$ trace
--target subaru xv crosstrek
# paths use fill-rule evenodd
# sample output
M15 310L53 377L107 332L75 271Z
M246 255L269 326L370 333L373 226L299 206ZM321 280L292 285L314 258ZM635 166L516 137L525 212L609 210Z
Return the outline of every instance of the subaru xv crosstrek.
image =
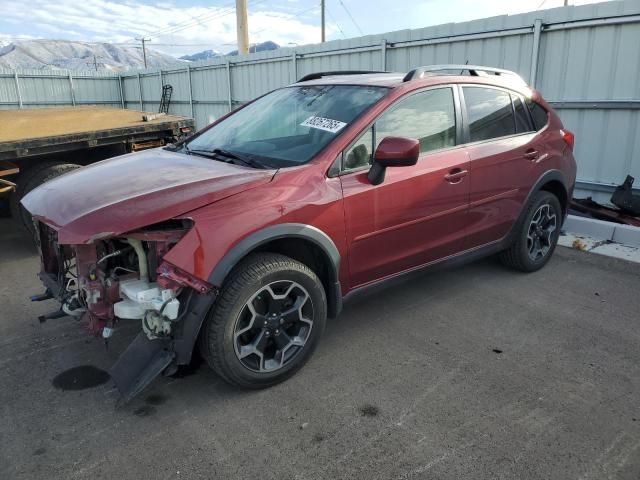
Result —
M161 372L169 374L190 361L196 346L214 371L231 384L249 388L269 387L289 377L309 359L321 336L327 318L339 316L343 301L357 291L419 269L495 254L507 265L527 273L544 267L554 251L575 183L574 138L547 103L513 72L485 67L448 65L417 68L406 74L379 72L328 72L312 74L246 104L178 144L106 160L53 179L24 197L23 204L35 219L42 260L40 277L47 290L35 299L58 298L62 310L42 316L42 320L68 314L85 320L89 330L109 340L120 321L140 320L141 331L110 371L125 400L129 399Z

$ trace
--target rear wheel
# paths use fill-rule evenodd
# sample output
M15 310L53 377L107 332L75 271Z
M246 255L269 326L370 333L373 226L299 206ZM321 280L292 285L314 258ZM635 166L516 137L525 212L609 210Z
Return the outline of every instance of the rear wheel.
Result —
M209 314L200 336L200 350L212 369L230 384L246 388L265 388L286 380L304 365L313 352L325 327L327 311L325 290L316 274L304 264L280 254L260 253L251 255L234 270L219 295L212 310Z
M533 197L528 204L525 216L517 228L515 241L510 248L500 254L501 261L508 266L526 272L532 272L540 269L548 262L556 246L560 234L562 211L559 200L552 193L545 191L539 191Z
M17 221L32 234L34 234L34 225L30 214L20 203L21 199L35 188L63 174L81 167L80 165L67 163L53 163L49 162L41 165L30 170L22 184L18 182L18 187L12 196L12 217Z

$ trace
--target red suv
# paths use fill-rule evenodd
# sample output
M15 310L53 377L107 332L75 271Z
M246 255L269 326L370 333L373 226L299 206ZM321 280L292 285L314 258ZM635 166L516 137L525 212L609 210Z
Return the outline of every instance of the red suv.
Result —
M110 371L125 399L137 393L160 372L170 373L191 360L195 342L211 367L229 383L250 388L268 387L289 377L309 359L329 318L338 316L344 299L354 292L405 273L445 263L498 254L505 264L529 273L543 267L553 253L574 187L576 167L572 152L574 138L546 102L513 72L485 67L446 65L416 68L407 74L379 72L327 72L308 75L293 85L273 91L233 111L182 143L107 160L58 177L30 193L22 202L36 220L43 261L40 276L47 291L34 299L57 297L62 310L41 316L42 320L63 315L83 317L92 331L108 340L118 321L141 320L142 331Z

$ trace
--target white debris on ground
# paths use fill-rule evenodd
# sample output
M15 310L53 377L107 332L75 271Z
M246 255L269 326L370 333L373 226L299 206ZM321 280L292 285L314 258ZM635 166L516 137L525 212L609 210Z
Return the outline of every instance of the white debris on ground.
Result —
M558 244L567 247L611 257L618 258L638 263L640 263L640 247L626 245L608 240L603 240L581 234L575 234L563 232L559 239Z

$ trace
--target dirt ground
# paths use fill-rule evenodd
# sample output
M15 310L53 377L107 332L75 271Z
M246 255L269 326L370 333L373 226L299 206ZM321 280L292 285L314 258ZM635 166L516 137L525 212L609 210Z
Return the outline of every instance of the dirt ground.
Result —
M194 478L339 479L634 479L640 479L640 266L559 247L549 266L530 276L510 271L489 260L412 279L347 304L340 318L330 323L315 356L294 378L269 390L247 392L228 387L204 365L185 372L181 378L160 378L129 405L115 409L116 393L108 381L91 389L67 390L59 375L74 367L91 366L106 371L139 328L136 323L121 326L107 351L101 340L87 336L77 321L67 318L38 324L37 316L56 307L52 302L30 303L27 296L42 292L35 275L39 263L34 250L5 218L0 223L0 479L190 479Z

